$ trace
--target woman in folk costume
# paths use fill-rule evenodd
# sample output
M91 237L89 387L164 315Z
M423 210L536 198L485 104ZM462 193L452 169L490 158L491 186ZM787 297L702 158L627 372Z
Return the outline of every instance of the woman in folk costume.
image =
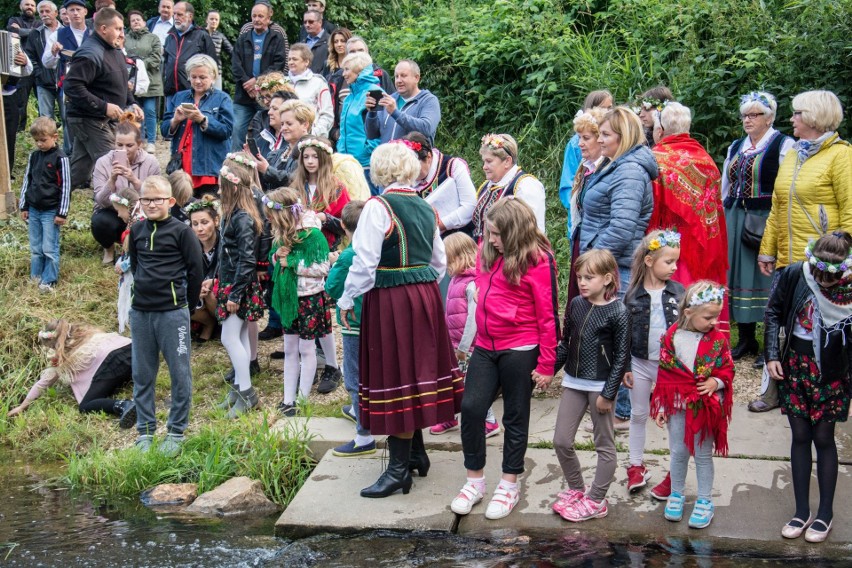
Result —
M682 234L684 247L673 279L687 287L697 280L707 279L717 282L727 282L728 256L727 230L724 220L720 189L721 174L710 155L689 133L691 122L690 109L676 102L668 102L656 118L654 155L659 167L659 175L653 183L654 208L649 227L675 227ZM726 297L717 329L729 334L728 302Z

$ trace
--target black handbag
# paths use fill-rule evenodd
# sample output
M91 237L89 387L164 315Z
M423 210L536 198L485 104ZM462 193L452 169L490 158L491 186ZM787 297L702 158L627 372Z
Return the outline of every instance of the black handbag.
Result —
M745 218L741 237L741 241L744 246L755 251L759 251L761 243L764 234L767 218L750 213L745 210Z
M171 157L166 167L166 174L169 175L175 171L183 169L182 160L182 152L179 150L171 156Z

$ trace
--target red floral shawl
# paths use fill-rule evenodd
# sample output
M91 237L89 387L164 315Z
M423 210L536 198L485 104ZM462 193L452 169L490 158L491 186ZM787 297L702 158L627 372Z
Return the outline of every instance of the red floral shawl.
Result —
M727 432L732 412L734 367L727 338L721 331L714 329L700 338L693 371L688 368L676 357L673 338L678 326L673 324L662 339L658 374L650 409L651 417L662 411L667 417L679 411L681 406L685 404L686 425L684 442L693 456L695 435L701 433L699 444L709 435L713 437L716 453L723 456L728 453ZM699 395L696 384L710 377L721 380L725 388L710 395Z

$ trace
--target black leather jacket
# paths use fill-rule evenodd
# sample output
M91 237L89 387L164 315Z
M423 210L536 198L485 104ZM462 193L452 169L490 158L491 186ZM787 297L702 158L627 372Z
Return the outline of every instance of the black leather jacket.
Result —
M604 382L602 396L610 401L615 399L624 374L629 370L630 338L630 315L625 305L618 300L605 305L593 305L583 297L574 298L566 311L564 322L564 333L556 352L556 369L563 369L573 377Z
M220 286L231 284L232 288L228 296L228 301L240 303L249 284L256 280L257 252L259 237L252 218L245 210L238 209L227 219L223 219L219 243L219 266L218 277Z
M649 346L648 341L651 305L651 297L644 287L640 286L625 296L624 302L631 314L631 356L644 359L649 359ZM679 283L669 279L663 291L662 301L667 328L674 324L678 316L678 304L684 293L684 287ZM659 343L653 347L659 350Z
M784 268L770 297L765 316L765 361L785 361L789 349L797 314L801 311L808 300L813 297L813 293L808 286L803 273L802 262L797 262ZM824 338L819 338L821 367L820 372L822 379L827 380L845 379L849 373L850 363L850 350L852 350L852 338L844 338L844 331L830 333L827 343ZM819 333L815 327L814 333Z

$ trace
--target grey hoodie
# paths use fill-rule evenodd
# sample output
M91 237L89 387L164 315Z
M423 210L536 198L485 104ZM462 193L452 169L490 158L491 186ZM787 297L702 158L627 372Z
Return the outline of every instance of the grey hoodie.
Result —
M389 116L383 107L379 107L374 111L366 113L365 126L368 139L381 139L381 143L385 143L391 140L402 138L409 133L415 131L422 133L433 145L437 128L441 118L440 104L436 96L424 88L413 98L407 101L403 107L399 108L401 97L398 93L392 95L397 102L398 108Z

